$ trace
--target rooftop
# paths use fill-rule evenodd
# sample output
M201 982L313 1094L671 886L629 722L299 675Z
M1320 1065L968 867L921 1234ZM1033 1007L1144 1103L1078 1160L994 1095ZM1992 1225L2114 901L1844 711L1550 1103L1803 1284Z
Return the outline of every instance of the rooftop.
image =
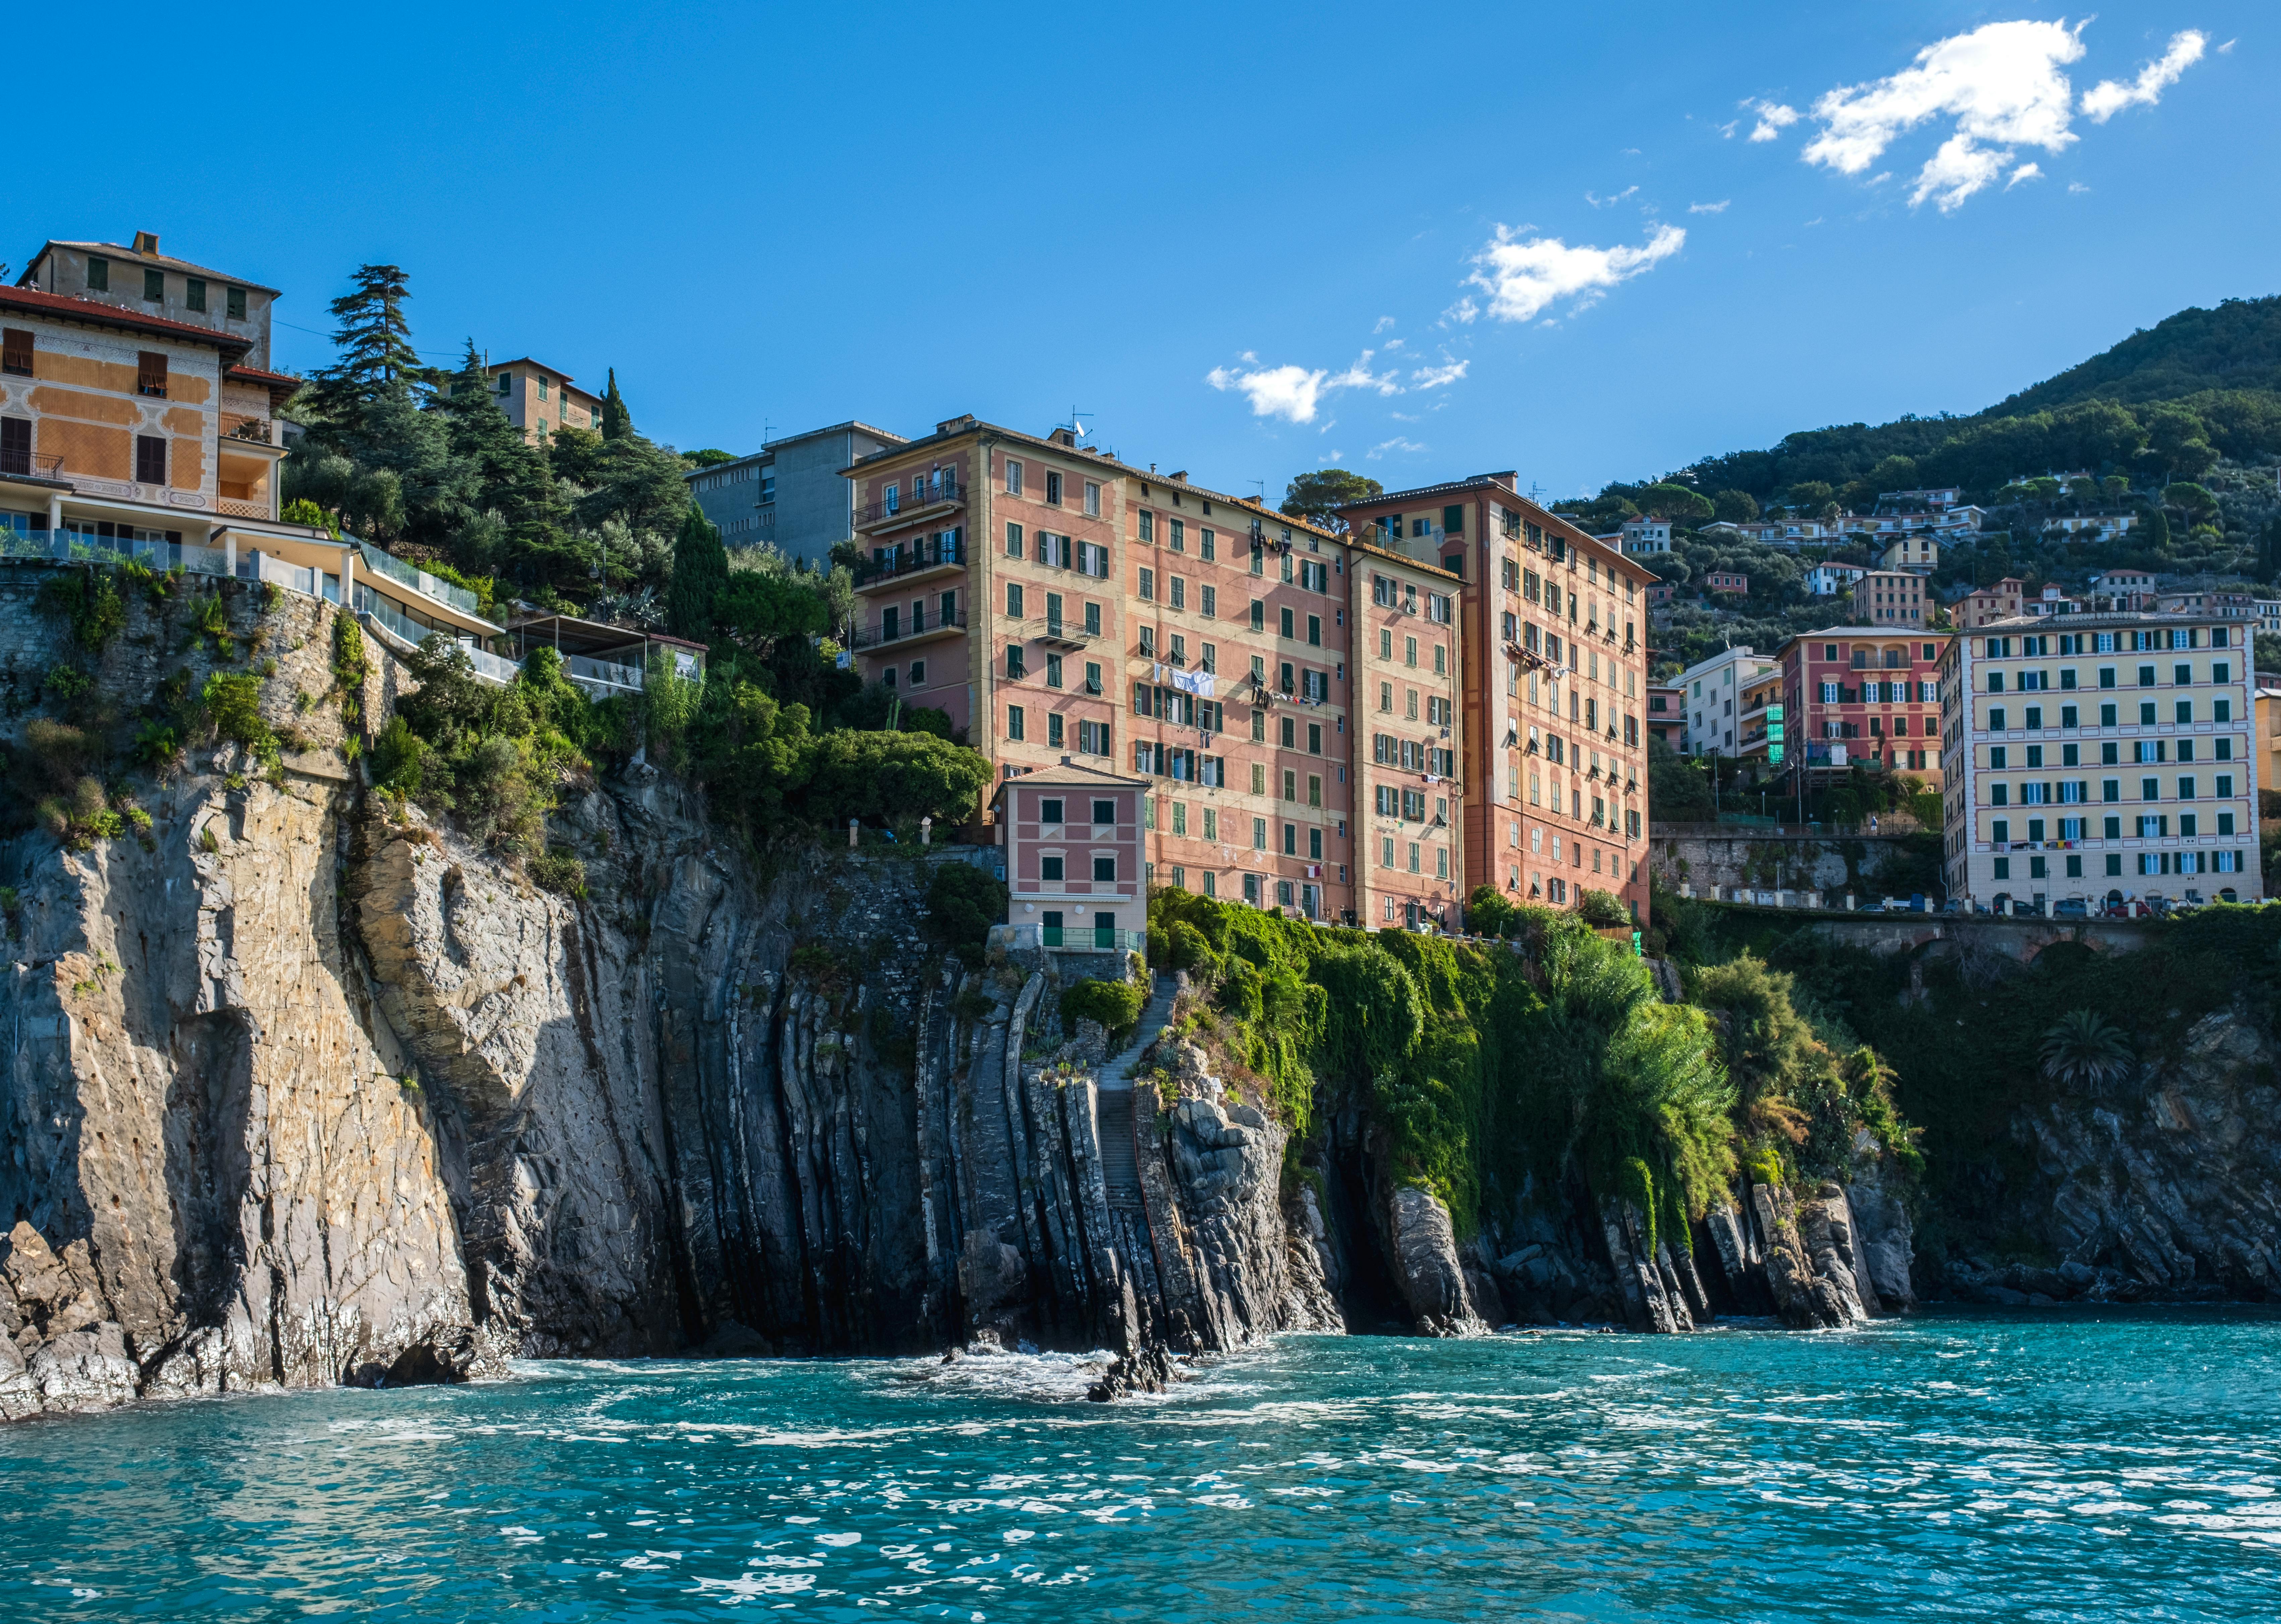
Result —
M549 375L567 386L573 383L572 375L527 356L510 360L488 363L488 370L493 375L517 367L530 367ZM574 388L572 391L599 403L601 398L585 390Z
M19 286L0 288L0 307L12 308L127 330L197 342L241 355L254 346L252 338L203 326L142 314L99 301Z
M857 420L848 420L840 423L766 441L761 450L689 471L684 477L693 478L724 468L753 463L771 458L778 449L831 435L846 432L859 432L888 443L889 449L900 449L908 443L901 436Z
M1037 437L965 414L940 421L934 432L857 460L841 473L850 476L883 459L899 457L974 434L983 434L1049 452L1070 452L1094 459L1119 476L1186 492L1319 536L1325 539L1345 543L1350 539L1308 521L1268 510L1259 498L1235 496L1189 483L1184 472L1161 474L1153 467L1142 469L1097 448L1077 447L1071 439Z
M153 236L150 250L104 242L50 239L28 261L18 284L28 287L41 260L52 250L59 248L83 251L174 270L184 274L208 276L225 282L278 297L282 290L245 278L160 253L156 249L157 239Z
M1063 785L1086 787L1147 790L1149 786L1148 780L1131 777L1077 763L1065 755L1060 764L1035 769L1002 781L1000 788L1017 781L1026 785Z

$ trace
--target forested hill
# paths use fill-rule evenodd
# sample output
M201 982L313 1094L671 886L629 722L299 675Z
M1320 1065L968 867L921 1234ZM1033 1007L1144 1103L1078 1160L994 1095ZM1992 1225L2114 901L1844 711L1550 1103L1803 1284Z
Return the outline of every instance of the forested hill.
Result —
M2013 396L1981 414L1991 418L2044 411L2092 399L2115 400L2128 404L2177 400L2208 391L2281 391L2281 296L2223 302L2215 309L2188 308L2165 319L2151 329L2140 329L2100 354Z
M1906 417L1883 425L1840 425L1791 434L1774 447L1707 457L1668 477L1711 499L1721 491L1744 493L1761 504L1801 484L1827 485L1849 505L1892 484L1952 484L1989 494L2017 476L2076 468L2126 473L2145 479L2196 478L2219 459L2261 462L2281 455L2281 296L2182 311L2084 362L1972 416ZM1586 508L1596 510L1635 489L1619 484Z

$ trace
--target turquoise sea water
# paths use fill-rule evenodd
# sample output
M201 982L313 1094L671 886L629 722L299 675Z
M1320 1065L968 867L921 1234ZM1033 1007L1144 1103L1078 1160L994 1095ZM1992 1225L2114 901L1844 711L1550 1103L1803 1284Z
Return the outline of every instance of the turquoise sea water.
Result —
M1086 1372L1072 1359L540 1365L496 1385L215 1401L0 1428L0 1619L684 1620L775 1612L815 1620L1828 1619L2243 1620L2281 1615L2281 1318L2256 1311L1929 1315L1842 1336L1727 1329L1679 1339L1556 1334L1452 1342L1301 1337L1215 1365L1166 1396L1104 1407L1081 1402Z

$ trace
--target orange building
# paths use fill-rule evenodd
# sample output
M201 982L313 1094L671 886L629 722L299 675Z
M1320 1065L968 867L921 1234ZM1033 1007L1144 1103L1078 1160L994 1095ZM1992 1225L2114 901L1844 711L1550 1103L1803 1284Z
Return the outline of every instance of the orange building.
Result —
M1573 907L1586 889L1608 890L1643 917L1648 902L1644 855L1647 793L1643 730L1648 652L1641 634L1652 575L1618 549L1519 495L1516 474L1505 471L1382 496L1341 510L1358 541L1432 570L1458 598L1460 685L1455 702L1453 809L1460 837L1452 890L1459 900L1483 884L1519 899Z

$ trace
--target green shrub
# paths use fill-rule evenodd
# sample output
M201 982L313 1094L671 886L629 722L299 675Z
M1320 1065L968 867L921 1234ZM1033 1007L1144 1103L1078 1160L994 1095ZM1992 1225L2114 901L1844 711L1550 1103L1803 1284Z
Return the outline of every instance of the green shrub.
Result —
M100 739L82 729L46 717L35 717L27 723L21 737L25 762L38 786L58 792L68 790L94 769L101 755Z
M1589 925L1605 928L1627 927L1634 924L1629 912L1620 899L1609 891L1586 888L1582 891L1578 909L1578 915Z
M40 821L58 841L75 850L85 850L97 840L117 838L123 827L121 816L109 807L102 784L91 776L80 778L69 794L43 800L37 809Z
M1063 992L1059 1007L1063 1031L1074 1033L1079 1020L1092 1019L1102 1025L1111 1036L1112 1047L1137 1024L1144 1001L1142 989L1131 982L1083 978Z
M526 869L534 884L546 891L575 898L584 898L586 894L585 872L582 860L567 852L550 852L531 856L527 861Z
M410 799L418 797L422 785L427 748L401 715L393 717L372 745L372 778L376 785Z
M276 735L260 714L261 682L254 674L212 673L200 692L206 716L220 738L244 747L267 767L277 764L281 747Z
M68 665L58 665L50 670L43 682L45 689L58 699L67 701L88 692L94 686L94 679L86 673Z
M925 895L924 934L944 949L957 953L971 968L979 966L990 926L1004 921L1009 903L1009 888L983 868L963 862L941 862L935 864Z
M125 629L126 609L111 572L90 567L70 570L48 581L40 591L41 606L66 618L80 646L98 653Z

